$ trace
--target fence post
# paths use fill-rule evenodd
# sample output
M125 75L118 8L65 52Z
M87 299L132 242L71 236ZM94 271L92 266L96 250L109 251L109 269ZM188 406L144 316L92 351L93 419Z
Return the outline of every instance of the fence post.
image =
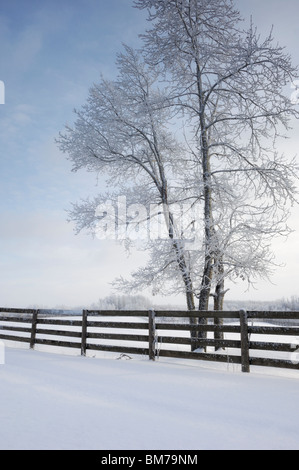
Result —
M31 330L30 345L30 349L33 349L35 344L36 334L38 318L39 310L35 310L33 313L32 318Z
M87 333L87 322L88 312L87 310L83 310L82 315L82 322L81 341L81 356L86 356L86 351Z
M155 312L152 308L148 313L149 321L149 360L155 361L156 345L156 333L155 316Z
M242 372L249 373L250 371L249 347L248 326L248 320L247 313L245 309L243 309L239 311L240 317L240 321L241 343L241 356Z

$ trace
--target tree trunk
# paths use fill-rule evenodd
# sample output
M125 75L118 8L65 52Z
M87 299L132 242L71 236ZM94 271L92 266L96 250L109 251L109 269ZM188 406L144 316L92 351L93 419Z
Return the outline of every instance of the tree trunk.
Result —
M189 318L189 323L191 327L190 335L191 343L191 352L194 352L198 347L199 346L198 341L198 332L193 330L193 327L198 325L198 318L192 317ZM195 305L194 296L193 292L186 292L186 298L188 309L188 311L195 311Z
M224 284L224 277L223 256L219 252L216 256L217 273L218 279L215 289L214 298L214 311L223 311L224 295L225 295ZM224 348L218 344L217 346L217 340L223 340L224 336L223 332L219 331L214 331L215 347L215 351L217 351ZM223 326L223 319L219 318L214 318L214 325L219 326Z
M214 296L213 294L214 302L214 311L223 311L223 305L225 292L224 291L224 280L221 280L216 286ZM219 331L215 331L214 333L215 345L215 351L217 351L224 348L218 344L217 345L217 340L223 340L224 336L223 332ZM223 326L223 319L221 318L215 318L214 321L214 325L219 326Z
M199 300L199 311L207 311L209 308L209 301L213 272L213 259L214 257L212 248L213 242L214 230L212 206L212 190L210 158L208 140L205 122L201 76L199 66L197 63L197 81L199 101L201 111L200 114L201 143L202 172L204 188L204 213L205 235L205 261L200 293ZM199 339L206 339L207 335L206 331L200 331L198 335ZM204 319L200 319L198 324L206 324L208 320Z
M193 286L192 279L188 267L184 251L180 245L180 241L175 239L175 230L173 214L169 210L167 198L167 193L165 190L163 194L163 199L164 215L168 228L168 233L169 237L172 241L172 246L174 250L178 267L180 271L185 287L186 299L188 311L195 311L195 304ZM193 327L198 325L198 319L190 316L189 322L191 329L190 328L191 350L192 352L198 348L198 332L194 331Z

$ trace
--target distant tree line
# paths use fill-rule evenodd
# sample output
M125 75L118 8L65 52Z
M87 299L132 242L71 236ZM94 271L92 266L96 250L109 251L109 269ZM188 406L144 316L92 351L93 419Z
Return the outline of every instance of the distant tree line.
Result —
M99 301L93 304L88 308L98 310L146 310L151 308L151 301L146 297L142 295L137 295L133 296L129 295L113 295L113 294L98 300Z
M292 296L288 298L283 297L274 301L255 301L251 300L245 301L239 300L230 301L228 300L224 302L224 310L235 310L239 308L244 308L248 310L276 311L299 311L299 296Z
M158 310L183 310L186 308L180 304L176 305L154 305L148 297L141 295L116 295L112 294L101 299L89 306L90 309L105 310L146 310L151 308L155 308ZM292 296L289 298L282 298L274 301L234 300L228 300L224 302L224 310L237 310L243 308L250 310L275 311L299 311L299 296Z

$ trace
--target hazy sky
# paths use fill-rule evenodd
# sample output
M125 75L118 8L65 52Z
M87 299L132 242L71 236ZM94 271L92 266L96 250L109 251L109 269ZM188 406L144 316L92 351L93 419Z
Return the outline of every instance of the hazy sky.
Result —
M137 267L143 255L138 253L128 259L122 247L103 241L95 240L83 233L75 237L72 224L66 223L67 213L71 203L103 189L93 174L70 172L71 165L59 151L54 141L66 123L73 123L73 109L84 104L89 88L103 74L111 78L115 76L115 54L120 51L123 42L133 46L138 44L138 35L146 26L144 15L133 8L130 0L0 0L0 79L5 83L5 104L0 104L0 140L1 144L0 163L1 180L0 191L0 306L23 307L35 304L46 307L88 305L111 293L110 283L115 276L129 274L131 268ZM299 0L239 0L235 3L247 19L251 16L262 33L268 32L273 24L275 38L292 55L294 64L299 64ZM247 299L272 300L299 294L297 274L299 263L299 210L295 208L290 224L296 231L287 242L274 244L278 263L286 263L285 267L279 268L273 278L273 284L259 283L256 290L244 293L246 286L241 284L232 287L227 297L231 299ZM290 155L296 155L299 142L299 123L295 123L295 128L290 134L291 139L282 143L281 150Z

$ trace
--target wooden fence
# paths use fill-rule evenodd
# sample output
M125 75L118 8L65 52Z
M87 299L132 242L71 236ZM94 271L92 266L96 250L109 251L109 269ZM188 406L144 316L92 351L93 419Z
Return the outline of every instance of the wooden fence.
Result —
M80 313L24 309L14 309L0 308L0 340L28 343L31 349L38 345L43 345L78 349L84 356L89 351L104 351L125 354L146 355L151 361L161 357L167 357L221 362L241 365L242 372L250 372L250 366L265 366L295 369L299 369L299 356L296 352L299 347L299 327L293 325L298 324L299 312L259 312L242 310L238 312L224 312L140 311L104 311L84 310ZM194 334L199 333L195 351L191 351L191 331L194 338ZM274 321L287 323L283 326L276 326Z

